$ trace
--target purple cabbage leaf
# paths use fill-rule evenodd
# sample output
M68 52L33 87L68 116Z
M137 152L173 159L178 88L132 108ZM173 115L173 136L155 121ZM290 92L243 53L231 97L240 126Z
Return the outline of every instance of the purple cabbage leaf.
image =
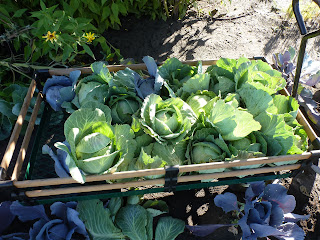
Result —
M202 225L196 225L194 226L186 225L186 227L193 235L201 237L204 237L212 233L218 229L222 227L228 227L234 225L232 224L206 224Z
M301 220L305 220L310 217L307 215L301 215L290 213L295 209L296 203L294 196L287 194L287 189L283 186L279 184L270 184L266 186L263 181L259 181L250 184L245 193L245 204L238 203L235 195L231 193L226 193L218 195L214 198L214 202L217 206L222 208L225 212L236 211L240 217L238 224L242 231L242 240L256 240L260 238L271 236L281 240L296 240L304 238L304 231L295 223ZM187 227L194 235L201 236L205 236L209 234L220 226L216 224L211 225L202 225L191 227ZM239 210L238 205L243 205Z
M236 195L232 193L226 192L227 193L217 195L214 199L214 202L216 206L220 207L227 213L231 211L239 211L237 199Z
M0 203L0 235L8 228L13 221L15 217L15 215L10 211L10 207L12 203L13 202L7 201Z
M89 239L89 237L84 224L79 218L79 213L75 209L78 203L72 202L65 203L59 202L53 203L50 207L51 212L51 216L48 217L43 206L44 205L30 206L24 206L16 201L12 203L10 208L11 212L17 216L18 216L19 220L23 222L37 220L33 225L33 227L29 230L29 234L31 239L43 240L49 239L54 240L69 240L74 239L73 234L75 233L83 235L85 239Z
M272 58L275 68L279 70L282 74L282 76L286 79L288 78L291 73L292 75L294 68L295 70L295 66L292 62L293 59L295 55L295 50L291 47L290 46L289 50L285 51L284 54L279 53L275 54L273 54L273 58Z
M159 94L159 93L164 82L164 80L159 74L156 62L153 58L149 56L145 56L143 59L144 63L145 63L147 68L150 75L150 77L143 79L139 74L135 74L134 79L135 86L135 90L137 94L140 98L145 99L148 95L153 94Z
M68 102L72 101L75 96L75 89L77 81L80 76L81 72L78 70L70 72L69 77L63 76L53 76L46 81L43 90L43 92L46 96L46 100L55 111L59 111L62 110L61 106L63 102Z
M51 148L47 145L44 145L42 148L42 154L47 154L54 160L55 164L55 171L58 176L62 178L66 177L70 177L70 172L68 167L66 163L66 160L68 153L60 149L57 149L57 154L55 154ZM70 149L70 147L66 140L63 143Z

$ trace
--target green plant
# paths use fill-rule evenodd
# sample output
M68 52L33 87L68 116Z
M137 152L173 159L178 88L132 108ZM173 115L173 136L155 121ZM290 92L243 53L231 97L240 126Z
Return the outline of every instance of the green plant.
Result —
M1 88L0 95L0 140L3 140L9 137L14 123L17 119L20 113L21 108L23 104L26 93L27 95L28 88L21 84L12 84L8 86L4 85L0 85L0 90ZM25 120L28 121L30 120L33 109L35 105L36 99L34 96L31 100L30 105L27 111L27 114ZM39 116L34 124L40 124L40 116L44 105L42 102L42 107L38 115ZM24 127L23 133L25 129Z
M98 41L106 54L111 54L110 48L106 42L106 38L97 36L93 32L97 30L91 23L91 19L85 18L74 18L66 13L69 11L66 11L57 9L58 5L47 8L45 4L40 0L41 9L40 11L32 12L32 17L37 19L32 25L33 28L32 33L35 38L35 40L31 46L25 46L25 57L28 58L32 55L32 61L36 61L40 57L48 54L50 58L56 62L61 62L72 61L78 54L89 54L94 60L95 57L89 45L93 43L96 45Z
M79 213L79 217L85 224L90 237L95 240L102 239L120 239L143 240L170 240L175 239L178 235L184 231L185 224L182 220L173 218L168 216L159 216L169 211L165 202L157 200L149 200L143 203L140 201L139 196L131 196L133 197L128 197L126 206L124 203L125 202L123 198L111 198L106 207L103 206L103 202L99 200L91 200L81 201L78 203L77 210ZM158 216L160 217L153 232L154 218Z

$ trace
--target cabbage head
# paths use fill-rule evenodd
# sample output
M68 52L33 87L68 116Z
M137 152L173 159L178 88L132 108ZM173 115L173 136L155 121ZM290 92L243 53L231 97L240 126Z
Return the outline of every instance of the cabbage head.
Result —
M103 105L98 108L93 107L98 104L94 102L89 102L82 108L72 113L65 123L64 128L64 132L66 139L70 146L70 151L64 143L55 143L56 147L65 151L68 153L66 160L68 166L72 177L79 182L83 183L85 180L83 175L92 174L101 174L107 172L115 172L119 166L123 168L124 161L127 165L126 157L131 158L128 154L129 145L134 152L136 146L130 142L134 135L129 125L121 125L111 126L111 111L107 106Z
M228 153L229 156L230 152L227 145L221 137L219 139L219 135L214 128L197 128L194 132L189 141L186 153L186 156L191 164L196 164L223 161ZM225 170L225 168L220 168L216 169L211 169L199 171L199 173L208 173L221 172Z
M132 115L136 113L140 108L142 104L142 102L140 98L136 96L137 95L133 92L129 92L122 88L112 87L110 90L110 94L111 96L107 104L110 107L111 111L112 120L112 124L131 124L132 120Z
M145 99L141 109L140 123L144 131L151 136L156 139L159 143L166 142L176 143L180 141L185 138L190 131L192 126L196 122L197 118L195 114L189 105L179 98L170 98L166 100L162 100L160 96L152 94Z
M197 92L192 94L187 98L186 102L192 109L196 114L199 118L200 112L204 112L203 108L210 100L216 97L216 94L210 91L197 91Z

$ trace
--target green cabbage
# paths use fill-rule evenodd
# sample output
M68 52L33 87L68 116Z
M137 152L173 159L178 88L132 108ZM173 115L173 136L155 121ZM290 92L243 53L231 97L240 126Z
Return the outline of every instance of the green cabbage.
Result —
M195 122L197 118L195 114L189 105L179 98L170 98L166 100L162 100L160 96L152 94L145 99L141 109L140 119L139 119L141 126L145 132L154 138L160 143L167 142L176 143L184 139L190 131L192 126Z

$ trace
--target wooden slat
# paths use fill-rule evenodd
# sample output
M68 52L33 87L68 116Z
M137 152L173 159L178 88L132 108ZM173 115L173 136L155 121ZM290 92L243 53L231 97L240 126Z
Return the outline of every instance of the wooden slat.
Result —
M16 145L26 114L36 87L36 83L35 80L32 80L29 87L28 91L26 95L22 106L18 117L7 146L5 153L1 162L1 167L7 170L10 164Z
M267 167L251 169L240 170L236 170L227 172L216 173L208 174L202 174L187 176L182 176L178 178L178 183L184 182L195 181L211 179L216 179L232 177L243 176L259 174L264 173L276 172L280 171L293 170L297 169L301 167L301 164L290 164L292 165L287 165L272 167Z
M181 173L194 172L204 170L237 167L246 166L260 164L268 164L273 163L307 159L311 156L310 152L301 154L270 157L265 157L248 159L228 161L224 162L216 162L199 164L185 165L179 166L179 172ZM121 179L141 177L155 175L165 175L165 168L159 168L157 169L146 169L134 171L130 171L116 172L112 174L92 175L86 176L86 182L102 181L109 180L117 180ZM14 181L15 187L19 188L36 187L69 184L77 183L73 178L69 177L70 178L58 178L46 179L34 180Z
M118 189L134 187L164 185L166 181L162 178L160 179L149 180L141 181L127 182L123 183L107 184L91 186L75 187L71 187L46 190L39 190L27 191L25 192L26 196L31 198L51 196L62 195L77 193L83 193L100 191L104 191ZM218 173L195 175L178 177L178 183L186 182L202 180L213 179L217 179L221 178L242 176L249 175L253 175L259 173L268 173L276 171L294 170L300 168L301 164L293 164L295 165L290 165L273 167L256 169L242 170L235 171L229 172Z
M67 75L72 71L76 70L80 70L82 74L91 74L93 70L89 67L84 67L86 68L66 68L64 69L60 68L54 69L49 69L50 76L51 75ZM110 72L114 72L125 69L127 67L133 70L146 70L147 68L145 64L143 63L139 63L141 64L120 65L106 65L106 66ZM201 61L203 66L207 66L216 64L217 60L203 60ZM187 64L192 66L196 66L197 65L199 61L191 60L187 61L182 61L182 63ZM160 65L164 64L163 63L162 61L159 65Z
M41 93L40 92L37 97L35 105L30 119L28 125L22 144L20 150L17 160L15 164L14 170L12 175L11 180L18 180L22 166L24 162L26 153L27 151L34 127L37 117L41 105L42 97Z

